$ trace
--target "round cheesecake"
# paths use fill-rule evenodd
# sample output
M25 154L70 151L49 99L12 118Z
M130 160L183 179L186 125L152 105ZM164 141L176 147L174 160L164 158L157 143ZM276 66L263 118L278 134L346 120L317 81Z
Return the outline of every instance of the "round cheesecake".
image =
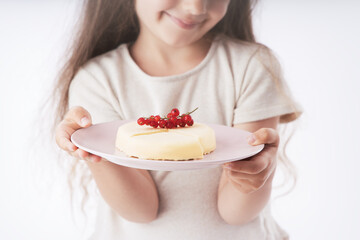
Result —
M202 159L204 154L207 154L215 150L216 146L216 142L214 130L210 127L204 124L196 123L190 127L181 127L169 129L163 128L154 128L146 125L140 126L135 122L131 122L123 125L118 128L116 139L116 148L130 157L135 157L144 159L165 160L183 160Z

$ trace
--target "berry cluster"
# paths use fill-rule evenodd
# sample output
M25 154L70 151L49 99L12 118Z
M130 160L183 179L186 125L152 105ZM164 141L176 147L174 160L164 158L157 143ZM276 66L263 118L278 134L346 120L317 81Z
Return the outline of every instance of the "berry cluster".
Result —
M167 128L169 129L179 127L191 126L195 123L194 122L190 114L191 114L197 110L199 108L197 108L190 112L183 114L180 117L180 113L177 108L173 108L171 112L167 114L167 116L162 118L158 115L154 116L154 115L150 116L149 118L141 117L136 122L140 125L146 125L151 126L155 128L159 127L162 128Z

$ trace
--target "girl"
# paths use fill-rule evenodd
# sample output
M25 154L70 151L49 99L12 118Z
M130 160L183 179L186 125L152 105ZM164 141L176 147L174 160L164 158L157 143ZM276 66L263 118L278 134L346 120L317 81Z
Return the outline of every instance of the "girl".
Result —
M104 0L100 1L86 1L84 18L70 58L61 76L56 90L59 95L59 118L63 120L57 126L56 139L59 146L77 158L85 160L102 197L98 206L97 222L91 239L286 239L287 235L274 221L269 212L268 202L276 166L276 157L279 139L276 129L279 122L287 122L295 119L299 113L281 78L279 67L276 60L267 48L255 42L251 21L251 11L254 3L249 0ZM250 145L266 144L263 152L245 161L238 161L211 169L177 172L151 171L130 168L117 165L75 147L70 140L71 134L77 129L87 127L92 124L120 119L134 119L143 116L167 112L177 106L182 112L199 107L194 117L198 122L216 123L243 129L254 133L249 140Z

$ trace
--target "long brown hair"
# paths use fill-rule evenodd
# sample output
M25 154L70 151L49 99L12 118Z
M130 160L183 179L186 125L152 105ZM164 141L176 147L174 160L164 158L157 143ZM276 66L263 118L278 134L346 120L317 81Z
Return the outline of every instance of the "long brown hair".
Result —
M88 60L118 47L120 44L134 42L139 34L139 23L135 11L134 0L99 0L95 1L91 0L84 0L83 7L83 14L80 18L76 27L76 34L73 42L65 56L68 56L67 60L60 73L53 95L57 107L54 128L63 118L68 108L68 95L69 87L73 78L81 66L85 64ZM253 30L252 19L253 10L258 1L256 0L231 0L229 4L227 12L223 19L210 31L213 34L222 34L232 38L252 43L256 43ZM75 178L78 171L82 172L84 168L80 166L81 161L74 161L69 173L71 178ZM89 175L81 176L80 183L84 188L89 182ZM70 188L72 189L74 183L70 180ZM85 195L87 195L87 190L85 189Z

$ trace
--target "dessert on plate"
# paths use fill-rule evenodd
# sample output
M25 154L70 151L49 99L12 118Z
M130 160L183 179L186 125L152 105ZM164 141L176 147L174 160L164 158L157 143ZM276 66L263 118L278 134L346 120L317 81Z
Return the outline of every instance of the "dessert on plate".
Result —
M198 123L194 123L190 114L196 110L180 116L179 111L175 108L166 117L162 118L158 115L147 118L139 118L137 122L133 121L122 125L118 128L116 139L116 148L124 152L127 156L145 159L162 160L185 160L202 159L204 155L214 151L216 147L215 133L213 129L205 124Z

